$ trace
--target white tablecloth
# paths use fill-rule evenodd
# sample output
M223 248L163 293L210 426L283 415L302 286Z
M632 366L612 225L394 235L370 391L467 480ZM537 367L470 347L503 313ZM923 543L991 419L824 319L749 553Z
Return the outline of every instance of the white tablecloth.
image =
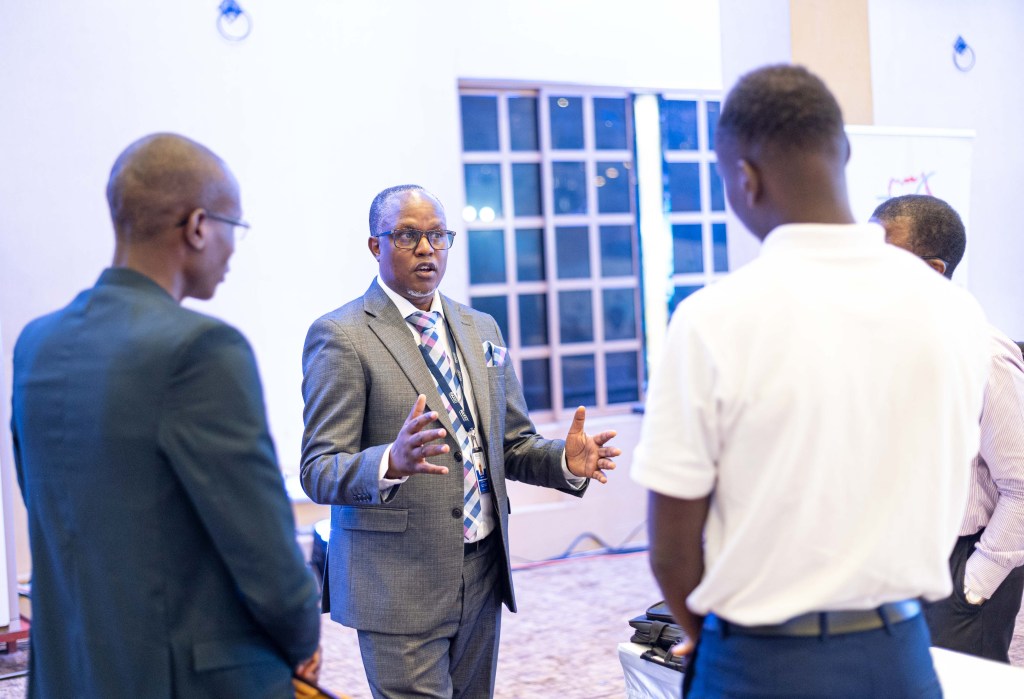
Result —
M990 661L939 648L932 648L931 653L946 699L976 699L983 697L995 699L1005 697L1024 697L1024 669ZM617 648L624 675L627 699L681 699L682 674L640 657L648 647L632 643L620 643Z

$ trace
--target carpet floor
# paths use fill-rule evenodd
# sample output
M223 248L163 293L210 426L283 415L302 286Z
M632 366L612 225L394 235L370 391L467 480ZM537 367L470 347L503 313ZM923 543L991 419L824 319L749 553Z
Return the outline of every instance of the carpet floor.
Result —
M625 697L623 676L616 649L618 643L628 640L631 634L627 621L661 598L649 569L646 553L611 556L591 556L550 563L515 571L515 580L520 613L503 615L500 657L496 685L498 699L596 699ZM355 632L324 618L322 629L324 664L321 678L325 687L357 699L369 699L370 695L362 669ZM1024 666L1024 613L1022 609L1010 657L1014 665ZM21 649L9 655L0 654L0 675L25 667L27 650ZM0 699L25 696L25 678L0 680Z

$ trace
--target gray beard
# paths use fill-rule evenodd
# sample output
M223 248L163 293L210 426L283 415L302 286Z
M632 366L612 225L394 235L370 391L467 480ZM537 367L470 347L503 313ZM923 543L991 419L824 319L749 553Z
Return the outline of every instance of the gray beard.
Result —
M407 294L414 297L419 298L425 298L432 297L435 293L434 289L428 292L419 292L411 289L407 289Z

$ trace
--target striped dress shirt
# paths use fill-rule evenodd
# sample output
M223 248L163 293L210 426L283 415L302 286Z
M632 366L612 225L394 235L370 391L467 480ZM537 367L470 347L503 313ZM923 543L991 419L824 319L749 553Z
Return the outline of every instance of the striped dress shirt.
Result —
M1014 567L1024 565L1024 364L1019 347L996 328L992 328L992 362L982 410L980 452L973 462L969 497L960 536L968 536L984 530L976 549L967 562L964 585L984 598L990 598Z

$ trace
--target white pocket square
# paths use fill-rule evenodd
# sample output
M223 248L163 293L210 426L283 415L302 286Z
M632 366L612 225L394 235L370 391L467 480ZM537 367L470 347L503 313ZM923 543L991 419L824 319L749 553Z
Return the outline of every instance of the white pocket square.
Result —
M508 354L507 348L496 345L490 341L485 341L482 343L486 366L491 367L498 367L503 366L506 362Z

